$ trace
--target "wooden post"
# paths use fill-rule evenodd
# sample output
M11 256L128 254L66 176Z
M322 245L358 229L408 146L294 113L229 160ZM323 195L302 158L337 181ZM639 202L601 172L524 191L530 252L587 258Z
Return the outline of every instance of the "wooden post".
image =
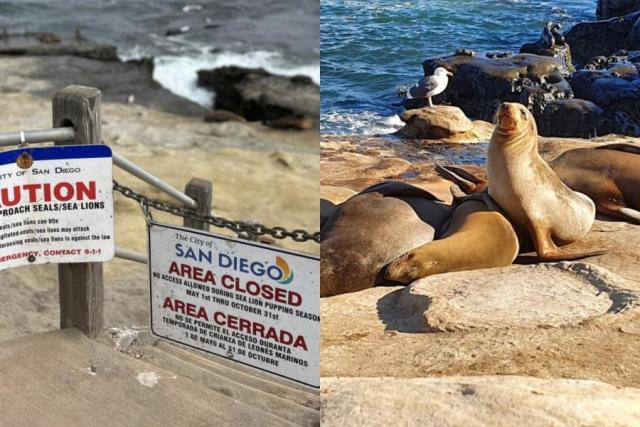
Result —
M79 328L90 338L95 338L103 331L103 263L74 263L58 265L60 310L60 324L62 329L73 327ZM101 144L101 92L95 88L80 86L69 86L53 95L53 127L73 126L75 131L75 140L62 142L56 145L68 145Z
M185 188L185 194L195 200L197 204L197 208L196 210L198 214L207 216L211 214L213 193L212 186L212 182L196 178L192 178L187 184ZM184 218L183 226L190 228L198 229L206 231L210 231L210 225L206 223L188 218Z

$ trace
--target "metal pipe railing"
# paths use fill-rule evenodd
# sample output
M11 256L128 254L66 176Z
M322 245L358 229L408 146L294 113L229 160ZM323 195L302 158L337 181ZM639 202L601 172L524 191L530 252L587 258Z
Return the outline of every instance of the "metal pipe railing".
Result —
M0 146L8 146L21 144L68 141L73 140L75 136L75 132L73 127L61 127L48 129L11 132L0 132ZM113 155L113 164L177 200L183 204L194 209L198 207L196 201L186 195L123 157L114 152Z
M114 165L137 177L141 180L156 188L174 198L190 208L197 208L197 204L195 200L187 196L182 192L178 190L141 168L125 158L113 152L113 161Z
M57 142L73 140L75 135L74 129L71 127L62 127L60 128L22 131L4 132L0 132L0 146L6 146L17 145L23 143L29 144L30 143Z
M139 263L147 264L148 260L147 256L141 253L123 248L116 246L115 251L115 257L116 257Z

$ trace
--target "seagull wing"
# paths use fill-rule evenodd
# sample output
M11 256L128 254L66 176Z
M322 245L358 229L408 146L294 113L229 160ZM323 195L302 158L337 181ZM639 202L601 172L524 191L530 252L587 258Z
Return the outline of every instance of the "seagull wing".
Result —
M407 98L423 98L427 97L436 89L438 85L438 79L434 76L427 76L422 79L415 85L410 88L409 89Z

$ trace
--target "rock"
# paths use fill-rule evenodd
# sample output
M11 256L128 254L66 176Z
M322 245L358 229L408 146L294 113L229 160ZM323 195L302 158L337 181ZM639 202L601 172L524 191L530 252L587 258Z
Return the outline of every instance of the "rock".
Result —
M8 33L0 34L0 54L5 55L67 55L76 56L104 61L120 61L114 46L103 44L93 42L84 38L67 41L52 33L35 32L26 32L14 34Z
M367 425L397 425L400 419L403 425L440 426L444 427L473 425L501 427L539 425L561 425L572 426L585 425L611 426L636 425L640 423L640 389L628 387L616 387L599 381L564 379L543 379L520 376L460 376L436 378L321 378L321 426Z
M209 88L216 92L215 103L215 108L227 110L241 115L250 121L271 121L289 116L304 117L319 120L319 102L320 96L319 87L305 76L289 77L274 75L261 68L253 69L234 66L227 66L215 69L198 71L198 85Z
M356 192L348 188L328 185L320 185L320 198L330 201L334 204L337 205L345 201L356 194Z
M602 129L602 121L603 109L599 107L593 102L586 100L574 98L574 99L561 100L550 102L536 119L538 126L539 135L546 136L592 138L597 135L599 129Z
M634 136L640 135L640 78L636 77L629 79L622 78L606 70L580 70L572 76L571 84L576 97L588 100L596 104L604 110L599 130L599 134L610 133L616 133Z
M231 121L240 122L246 122L245 118L235 113L229 111L223 110L213 110L215 111L210 111L206 113L204 117L204 121L210 123L215 123Z
M331 177L331 184L335 186L342 186L352 188L357 188L370 185L385 179L398 178L410 168L411 164L407 161L402 159L396 158L374 157L356 153L341 153L338 155L322 158L320 163L321 173L324 176Z
M307 117L293 116L285 116L272 120L266 121L265 125L276 129L299 130L310 130L314 128L316 122L312 119Z
M520 102L523 91L528 87L538 87L551 94L549 101L573 97L563 77L568 75L569 71L563 61L557 58L528 54L520 54L510 57L493 59L475 56L465 56L457 55L423 61L424 75L430 75L436 67L442 66L453 73L446 91L433 99L437 103L447 103L461 108L467 116L492 122L498 106L504 102Z
M105 103L115 102L120 103L127 102L133 94L134 104L148 107L183 116L193 116L201 119L208 110L203 107L171 92L163 87L153 79L146 62L122 62L118 60L101 60L66 54L58 55L42 53L37 55L31 51L29 55L11 56L3 56L0 62L0 92L14 92L31 93L49 99L54 92L69 85L76 84L100 88Z
M438 105L438 106L408 110L400 114L401 121L405 122L405 126L394 134L400 137L410 139L444 139L458 141L476 140L473 130L473 124L458 107Z
M640 18L638 18L635 23L630 32L628 38L628 50L636 51L640 49Z
M635 23L640 16L640 12L636 12L622 17L612 18L607 20L583 22L574 25L565 35L566 42L571 46L571 53L574 64L578 68L588 62L592 58L598 56L609 56L622 49L629 49L629 36Z
M599 56L591 58L589 62L585 64L584 69L591 70L607 70L618 77L631 78L638 76L639 72L637 67L640 63L640 51L634 51L630 52L625 50L621 50L610 56Z
M536 42L524 44L520 49L520 53L527 53L544 56L555 57L561 59L565 64L569 72L574 70L571 59L570 48L561 32L561 26L559 23L547 22L540 38Z
M181 27L168 28L165 32L165 36L172 36L184 34L190 31L191 30L190 26L186 25Z
M598 0L596 14L598 19L602 20L625 15L636 10L640 9L640 0Z
M482 270L482 275L450 273L427 277L416 282L402 292L397 303L397 310L416 321L411 330L436 332L478 329L530 327L559 327L579 324L584 321L596 319L606 321L615 317L615 313L626 311L636 304L639 294L627 289L624 280L603 268L583 263L555 263ZM422 311L424 317L420 320L414 315L414 311Z

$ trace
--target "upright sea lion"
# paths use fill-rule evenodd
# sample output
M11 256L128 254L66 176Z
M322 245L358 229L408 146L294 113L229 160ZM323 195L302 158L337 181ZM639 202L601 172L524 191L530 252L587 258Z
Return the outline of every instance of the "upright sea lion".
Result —
M532 114L522 105L514 103L503 103L498 110L498 123L490 141L487 157L487 175L489 183L489 193L505 212L516 228L521 232L528 232L535 246L538 256L542 260L558 260L575 259L599 254L603 252L569 252L557 246L574 242L588 233L595 219L595 204L586 195L573 191L563 183L538 153L537 127Z
M381 269L400 255L433 239L436 233L450 217L452 208L425 191L413 186L399 182L386 182L369 188L339 205L334 215L324 223L321 233L321 296L323 297L358 291L375 286L381 279Z
M640 146L628 144L610 144L602 146L571 149L559 155L548 163L563 183L573 190L587 195L595 204L597 213L606 216L626 220L640 224ZM454 183L468 195L485 191L488 187L488 182L481 177L457 167L436 165L436 169L440 174Z
M512 264L519 252L518 238L511 224L500 211L500 209L487 193L478 194L464 198L457 206L450 221L446 226L441 239L427 243L401 256L389 264L385 270L385 278L407 284L424 277L441 273L506 266Z
M597 212L604 215L640 223L640 147L627 144L613 144L597 147L571 149L548 163L563 182L572 189L588 195L595 203Z

